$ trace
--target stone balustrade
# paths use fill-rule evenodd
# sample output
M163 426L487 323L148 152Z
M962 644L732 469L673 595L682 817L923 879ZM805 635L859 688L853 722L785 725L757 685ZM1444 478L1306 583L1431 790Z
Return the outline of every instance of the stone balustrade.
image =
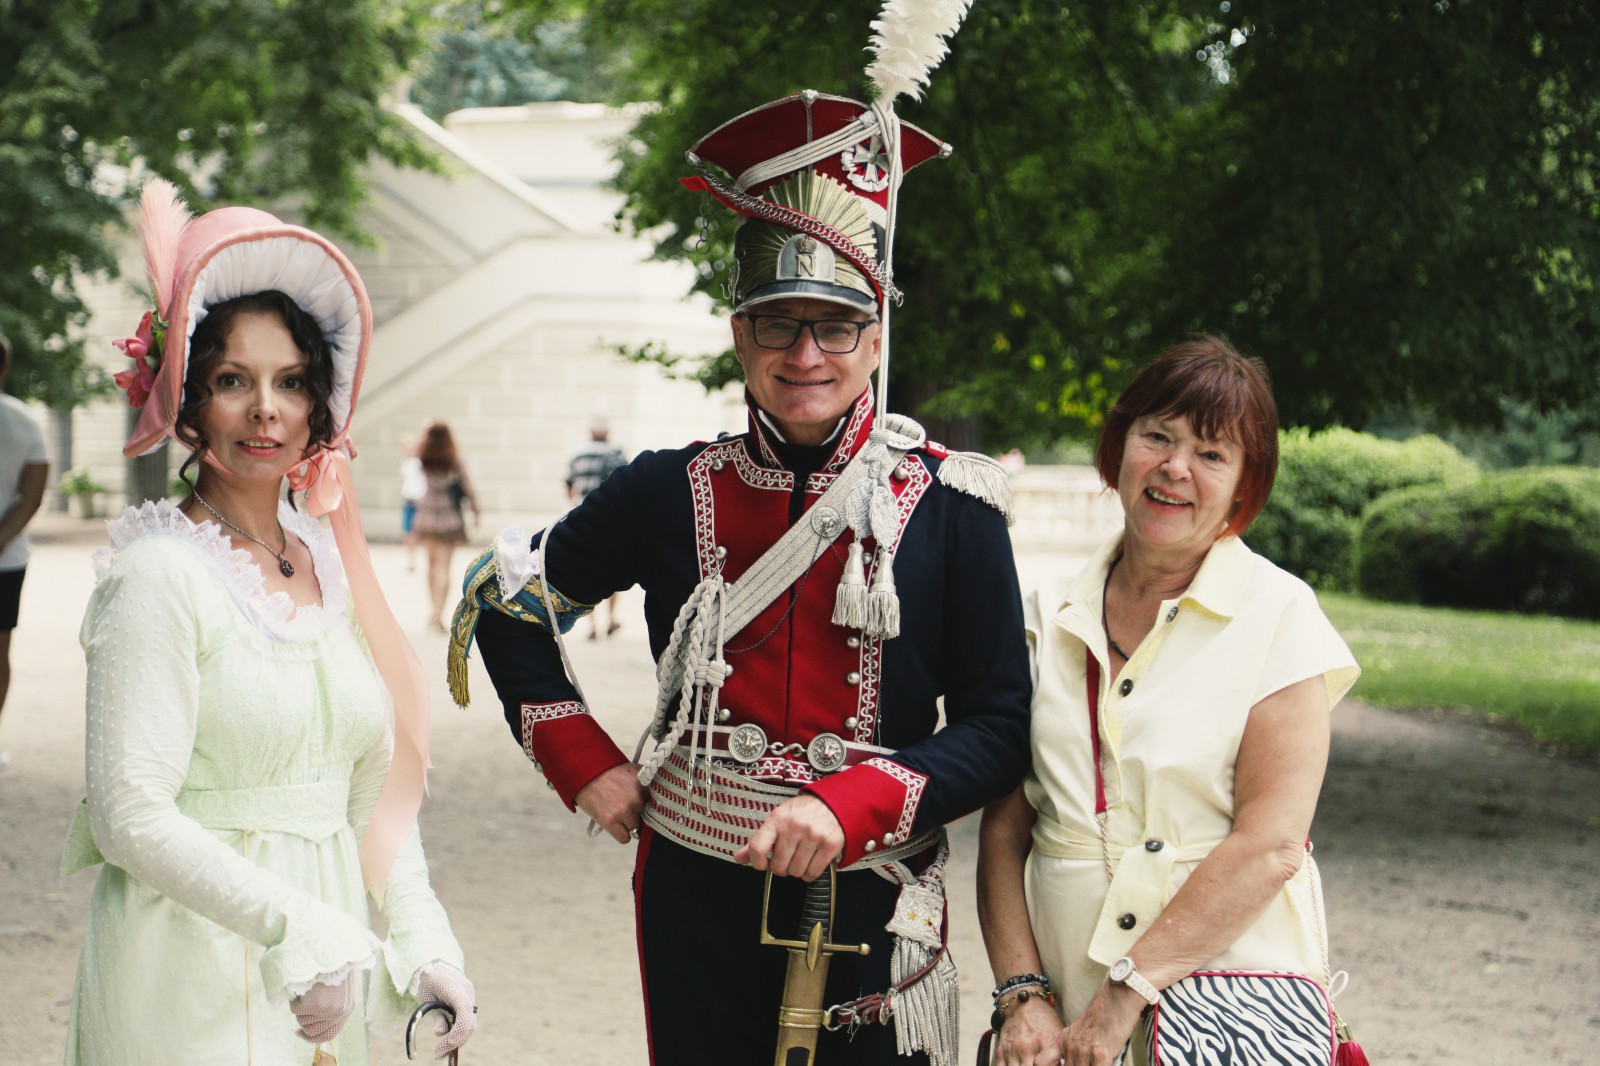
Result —
M1011 532L1014 544L1019 552L1048 552L1085 557L1122 527L1123 514L1118 495L1104 487L1097 472L1091 466L1029 466L1011 478L1015 507L1016 522Z

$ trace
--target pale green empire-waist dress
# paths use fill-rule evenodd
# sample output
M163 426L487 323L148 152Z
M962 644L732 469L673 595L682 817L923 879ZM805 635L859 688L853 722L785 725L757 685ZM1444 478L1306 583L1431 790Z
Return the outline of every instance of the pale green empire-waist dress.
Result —
M360 981L356 1012L331 1046L341 1066L367 1063L367 1025L393 1029L415 1005L413 994L422 970L437 962L461 968L461 952L431 887L415 827L393 866L383 908L390 937L381 943L371 930L358 861L359 841L386 775L393 740L389 699L354 622L332 537L317 522L283 505L279 518L312 551L324 606L298 609L285 593L265 594L259 569L209 522L197 526L167 503L152 503L109 523L112 545L95 556L99 578L80 633L88 662L86 792L67 842L63 873L104 862L93 893L74 997L66 1061L101 1066L148 1066L177 1062L284 1066L310 1063L317 1048L298 1037L288 1000L320 979Z

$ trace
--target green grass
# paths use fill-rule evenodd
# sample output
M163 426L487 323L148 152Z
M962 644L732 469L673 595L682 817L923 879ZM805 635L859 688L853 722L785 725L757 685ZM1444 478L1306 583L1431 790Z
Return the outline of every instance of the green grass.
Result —
M1578 754L1600 754L1600 623L1550 617L1454 610L1382 603L1347 595L1324 593L1318 599L1364 669L1352 696L1374 704L1396 708L1457 707L1515 722L1541 741L1551 741Z

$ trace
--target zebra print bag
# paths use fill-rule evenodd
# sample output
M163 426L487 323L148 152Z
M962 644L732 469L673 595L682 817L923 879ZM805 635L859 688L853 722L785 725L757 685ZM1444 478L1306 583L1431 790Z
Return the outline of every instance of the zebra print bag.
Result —
M1329 1066L1334 1061L1336 1036L1333 1012L1325 991L1315 980L1298 974L1239 971L1200 971L1165 988L1143 1024L1150 1066Z

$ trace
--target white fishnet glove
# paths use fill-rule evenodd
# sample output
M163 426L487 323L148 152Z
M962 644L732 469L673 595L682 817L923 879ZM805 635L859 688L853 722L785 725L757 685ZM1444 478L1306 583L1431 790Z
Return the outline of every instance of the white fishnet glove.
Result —
M355 981L352 975L347 975L338 985L318 982L302 995L291 999L290 1007L300 1025L296 1035L314 1044L329 1041L336 1037L348 1020L355 1007Z
M447 1028L442 1017L436 1034L444 1038L436 1046L436 1057L441 1059L463 1046L475 1031L477 1010L473 985L461 971L450 965L438 963L425 969L418 982L417 998L419 1002L438 1001L450 1008L455 1016L455 1023Z

